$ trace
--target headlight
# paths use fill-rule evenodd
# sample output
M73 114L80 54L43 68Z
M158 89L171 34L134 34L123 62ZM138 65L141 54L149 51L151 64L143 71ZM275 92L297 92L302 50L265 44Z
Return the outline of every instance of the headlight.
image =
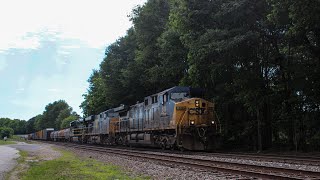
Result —
M199 100L196 100L195 102L195 106L198 107L199 107Z
M195 123L194 119L193 121L192 119L190 122L191 125L194 125Z
M214 123L215 125L215 121L211 121L212 126Z

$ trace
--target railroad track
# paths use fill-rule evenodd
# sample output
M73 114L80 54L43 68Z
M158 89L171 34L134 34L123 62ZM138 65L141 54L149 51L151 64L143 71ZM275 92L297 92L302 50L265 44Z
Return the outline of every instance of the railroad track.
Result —
M201 152L186 152L174 151L166 150L152 149L152 151L164 153L177 154L190 155L194 155L212 157L224 158L241 159L257 161L276 162L286 163L290 164L305 165L320 166L320 156L311 156L291 155L269 154L246 153L223 153ZM137 148L134 150L143 151L150 151L150 149Z
M232 173L230 174L240 175L252 178L273 179L320 179L320 172L311 171L285 168L274 167L270 167L258 165L245 164L232 162L218 161L217 160L201 159L189 157L180 156L176 154L160 153L133 150L125 149L111 148L95 146L64 143L57 143L59 145L86 150L103 153L117 154L118 155L145 159L162 162L173 164L182 165L217 172Z
M202 154L197 154L199 155L211 157L228 158L245 159L257 161L259 161L280 162L292 164L307 165L319 166L320 164L320 157L302 156L290 156L286 155L266 154L253 154L233 153L200 153Z

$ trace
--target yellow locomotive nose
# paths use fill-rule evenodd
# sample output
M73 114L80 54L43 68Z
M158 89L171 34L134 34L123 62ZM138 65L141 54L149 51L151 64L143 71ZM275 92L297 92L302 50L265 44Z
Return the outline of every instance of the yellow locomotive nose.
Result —
M214 105L213 103L200 98L192 98L190 99L176 103L174 115L178 140L178 146L181 146L187 149L200 150L211 148L211 144L214 140L215 135L219 133L218 129L219 125L219 121L216 117L214 110Z
M179 121L177 123L182 125L183 124L186 126L203 126L201 125L207 126L211 126L216 124L216 120L214 114L214 107L213 103L199 98L194 98L184 101L180 102L176 104L175 113L175 119Z

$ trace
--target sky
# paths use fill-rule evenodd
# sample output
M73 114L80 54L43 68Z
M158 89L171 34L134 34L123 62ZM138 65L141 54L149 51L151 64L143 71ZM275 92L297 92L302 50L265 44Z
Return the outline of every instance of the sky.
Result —
M43 112L46 105L60 99L65 100L78 114L82 114L79 106L83 100L82 94L86 93L89 84L87 81L93 69L98 69L99 65L103 61L105 48L120 37L125 35L128 28L132 25L127 16L130 15L132 9L138 5L142 5L147 0L29 0L25 1L17 0L0 0L0 117L7 117L13 119L20 119L27 120Z

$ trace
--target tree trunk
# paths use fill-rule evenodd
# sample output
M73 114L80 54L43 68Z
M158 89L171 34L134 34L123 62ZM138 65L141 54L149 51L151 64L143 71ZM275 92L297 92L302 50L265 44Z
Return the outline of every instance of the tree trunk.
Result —
M261 120L259 108L256 109L257 117L257 131L258 147L258 152L261 152L262 150L262 142L261 127Z

